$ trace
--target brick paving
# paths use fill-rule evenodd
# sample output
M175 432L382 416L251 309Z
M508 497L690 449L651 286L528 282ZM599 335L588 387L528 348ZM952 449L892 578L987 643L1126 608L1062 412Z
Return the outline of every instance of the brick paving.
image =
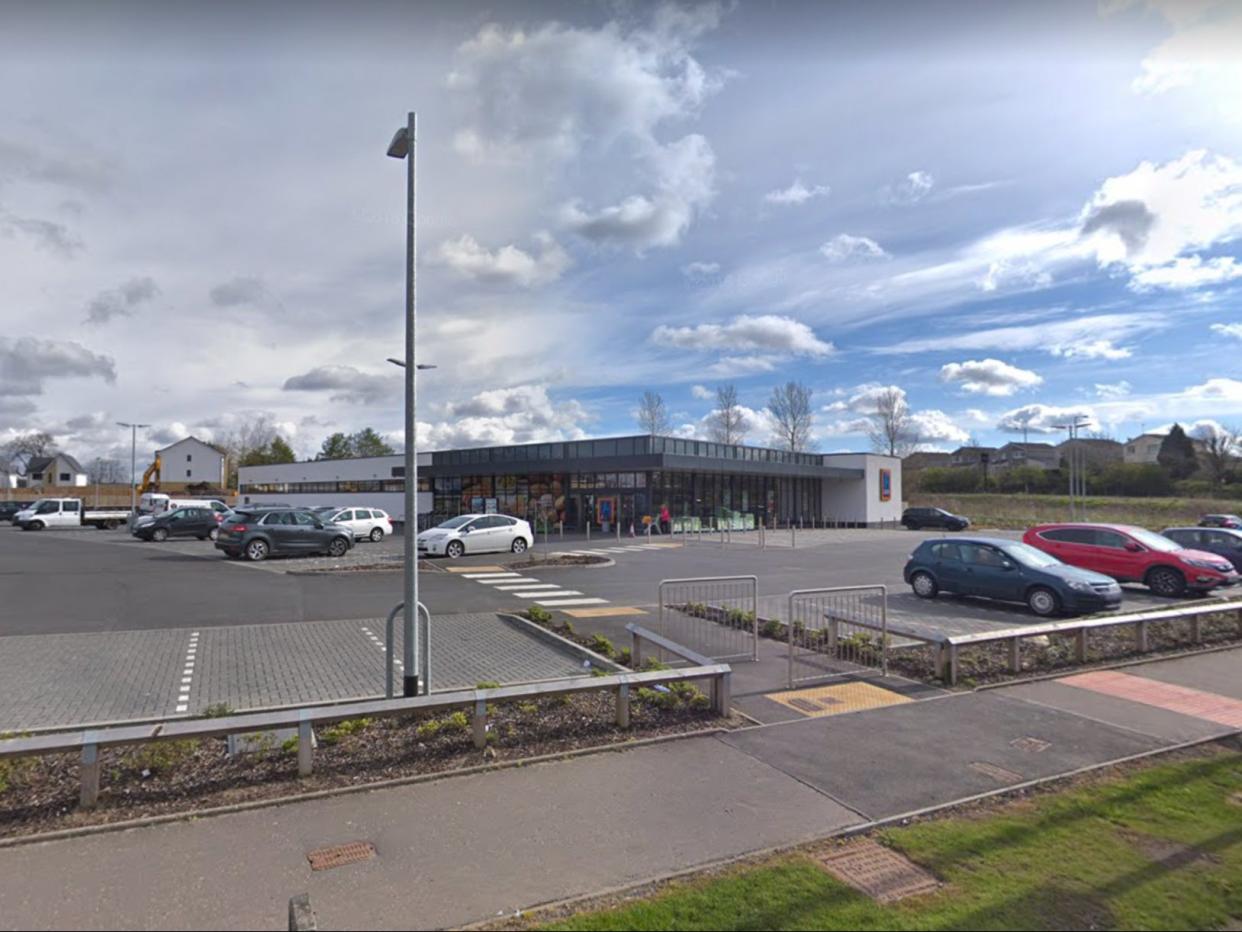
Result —
M334 701L382 695L384 687L383 618L203 628L195 641L186 629L97 633L84 635L37 635L0 638L0 732L174 716L184 704L183 714L200 714L211 705L222 704L236 710ZM521 625L490 613L434 616L431 631L431 680L436 691L471 687L484 680L509 684L583 675L582 657L530 633ZM401 658L400 620L395 655Z
M1242 728L1242 701L1225 696L1116 671L1098 671L1061 678L1056 681L1066 685L1089 690L1190 716L1233 728Z

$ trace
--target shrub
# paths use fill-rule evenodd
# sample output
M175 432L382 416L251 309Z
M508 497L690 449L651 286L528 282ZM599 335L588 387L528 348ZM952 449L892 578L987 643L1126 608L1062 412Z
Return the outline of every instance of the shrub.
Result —
M444 730L452 732L462 732L470 729L470 721L465 712L459 710L454 712L443 721L443 726Z
M784 625L778 620L773 619L765 622L761 627L760 632L763 636L776 639L782 637Z
M570 621L566 620L560 626L560 631L565 637L572 638L575 634L575 629Z
M442 728L442 723L436 719L432 719L422 723L416 728L416 737L423 739L429 739L434 737L439 733Z
M605 636L601 634L595 634L590 639L587 646L596 653L608 658L612 658L615 652L614 644Z
M653 657L647 657L644 661L641 667L642 671L665 670L669 670L671 666L660 661Z
M532 606L524 613L529 620L538 624L545 625L550 623L552 619L552 614L547 610L539 606Z
M338 742L341 738L362 732L373 724L373 719L363 717L355 719L348 719L324 728L319 734L319 741L326 745L332 745Z
M502 685L497 681L487 680L485 681L480 681L476 683L476 689L491 689L498 688Z
M529 715L538 714L538 705L533 702L523 702L518 705L517 709L520 714Z
M163 773L173 769L190 758L198 750L199 742L196 738L162 742L150 742L138 749L133 757L134 765L140 769Z
M209 705L202 713L202 717L207 718L220 718L230 716L234 714L234 710L224 702Z
M626 666L630 666L632 662L631 648L626 647L617 652L615 659L619 663Z

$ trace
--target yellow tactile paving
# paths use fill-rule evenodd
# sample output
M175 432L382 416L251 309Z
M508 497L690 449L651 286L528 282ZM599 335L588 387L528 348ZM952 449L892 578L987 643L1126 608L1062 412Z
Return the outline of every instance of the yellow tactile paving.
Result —
M577 618L591 618L630 615L646 615L646 611L638 608L621 606L605 606L607 607L572 609L563 609L564 613Z
M476 573L505 572L509 571L507 567L496 565L484 565L480 566L445 567L449 573Z
M781 704L808 717L826 716L910 702L909 698L880 687L860 682L851 682L842 684L766 694L765 698Z

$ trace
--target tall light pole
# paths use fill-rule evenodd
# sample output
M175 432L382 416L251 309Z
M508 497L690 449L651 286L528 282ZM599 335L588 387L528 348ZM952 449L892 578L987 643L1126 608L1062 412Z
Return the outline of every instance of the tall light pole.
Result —
M147 428L151 426L150 424L144 424L121 422L116 422L118 426L131 429L131 514L136 513L136 430L140 428Z
M403 526L404 557L403 656L403 696L408 697L419 695L416 622L418 617L417 504L416 373L416 311L417 307L416 276L417 233L416 226L416 161L417 117L415 112L409 112L406 126L397 130L387 150L387 156L406 160L407 178L405 345L404 371L405 377L404 521Z
M1068 433L1069 443L1067 459L1069 469L1068 483L1071 519L1076 520L1078 516L1078 495L1085 497L1085 477L1080 475L1080 462L1082 458L1077 445L1073 442L1077 439L1079 429L1089 423L1090 419L1087 415L1076 414L1071 416L1068 423L1052 425L1055 429L1065 429Z

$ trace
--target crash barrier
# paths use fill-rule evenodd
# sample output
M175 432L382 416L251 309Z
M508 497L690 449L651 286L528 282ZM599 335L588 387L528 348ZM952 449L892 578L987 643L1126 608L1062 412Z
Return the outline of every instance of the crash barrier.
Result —
M0 740L0 760L73 752L80 753L80 807L93 809L99 796L101 770L100 751L105 748L146 744L162 741L226 737L292 727L297 729L297 764L300 777L312 774L314 757L313 726L354 719L387 717L463 708L472 710L472 733L475 747L486 747L488 704L509 700L526 700L600 690L613 690L616 698L616 723L623 728L629 727L631 690L693 680L712 680L714 697L724 696L720 708L727 709L731 668L726 664L710 662L672 669L632 672L496 688L468 689L408 698L386 699L197 719L180 719L151 724L61 732Z

